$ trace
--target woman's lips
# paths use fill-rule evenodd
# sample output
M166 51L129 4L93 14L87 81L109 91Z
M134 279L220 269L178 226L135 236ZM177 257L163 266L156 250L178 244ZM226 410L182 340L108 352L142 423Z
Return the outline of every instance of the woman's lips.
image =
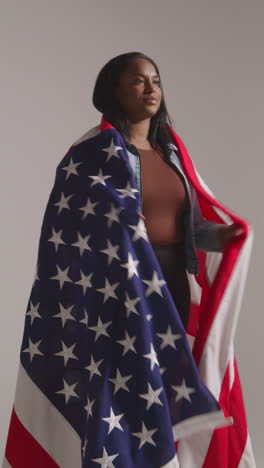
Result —
M156 99L152 98L147 98L149 99L145 99L144 101L149 104L154 104L158 101Z

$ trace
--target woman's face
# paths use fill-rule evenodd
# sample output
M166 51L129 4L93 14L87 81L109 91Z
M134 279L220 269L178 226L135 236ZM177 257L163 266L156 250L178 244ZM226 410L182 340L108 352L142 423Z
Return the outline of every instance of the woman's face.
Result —
M162 95L162 91L159 84L160 82L159 77L155 68L147 59L139 58L130 62L125 72L121 74L119 85L116 89L116 95L122 108L125 112L131 121L137 121L152 117L156 114L160 106ZM155 98L155 102L147 101L150 97Z

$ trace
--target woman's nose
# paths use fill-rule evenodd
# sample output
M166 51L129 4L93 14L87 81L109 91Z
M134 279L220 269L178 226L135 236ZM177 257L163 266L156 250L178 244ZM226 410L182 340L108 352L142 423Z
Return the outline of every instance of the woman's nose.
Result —
M154 87L155 87L153 83L149 82L147 83L146 84L146 88L145 86L146 91L151 91L151 93L154 89Z

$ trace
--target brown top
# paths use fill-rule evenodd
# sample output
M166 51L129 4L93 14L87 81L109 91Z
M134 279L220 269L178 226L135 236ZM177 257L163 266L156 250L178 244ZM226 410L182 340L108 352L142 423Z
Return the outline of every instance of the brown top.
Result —
M184 237L182 219L182 215L187 203L187 196L185 186L180 175L178 173L176 168L174 169L164 160L161 152L154 151L153 149L145 150L139 148L141 167L141 175L143 206L142 213L145 217L145 223L149 239L151 243L170 243L182 241Z

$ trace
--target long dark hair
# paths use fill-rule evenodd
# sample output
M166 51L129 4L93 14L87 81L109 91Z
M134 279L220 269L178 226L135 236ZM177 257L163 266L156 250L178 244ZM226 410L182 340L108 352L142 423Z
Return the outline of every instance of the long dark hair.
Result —
M96 80L93 92L92 102L96 109L103 114L108 121L120 132L126 144L129 144L129 132L130 122L127 115L122 109L115 95L115 87L118 86L120 77L132 60L139 58L145 59L152 63L156 69L158 75L160 79L159 69L153 59L142 53L138 52L130 52L116 56L106 63L100 71ZM159 145L163 150L165 158L168 159L167 154L168 152L167 143L173 143L173 141L166 124L167 122L173 127L172 119L167 110L161 80L160 81L160 86L162 90L162 98L158 112L151 118L148 136L149 141L153 148L157 150Z

